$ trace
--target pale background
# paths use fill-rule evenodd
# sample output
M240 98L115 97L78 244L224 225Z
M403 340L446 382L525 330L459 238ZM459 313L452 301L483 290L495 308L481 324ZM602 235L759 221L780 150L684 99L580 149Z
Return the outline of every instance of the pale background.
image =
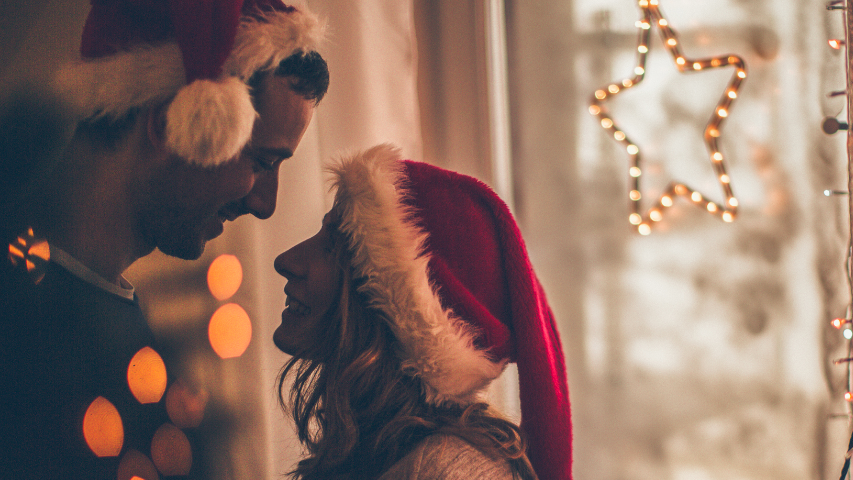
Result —
M845 97L827 98L828 92L845 88L843 51L830 50L827 39L843 37L843 16L814 0L662 0L661 6L689 58L735 53L746 60L749 76L724 125L720 143L741 208L737 221L729 225L680 201L650 237L639 237L628 225L627 157L586 110L593 90L632 75L639 9L632 0L465 0L309 0L312 9L329 19L330 39L322 53L329 62L333 83L295 157L283 166L278 212L267 222L241 218L195 262L180 262L154 255L136 264L128 275L138 288L155 331L187 353L181 358L187 373L212 391L210 420L234 421L233 428L204 430L205 450L194 457L224 479L280 478L299 457L299 444L275 400L275 376L286 359L270 342L283 302L283 280L271 269L274 256L316 231L330 202L321 164L338 155L385 141L399 145L406 156L473 174L494 186L514 209L560 325L573 405L575 478L584 480L837 479L846 449L848 430L844 367L831 362L845 355L846 342L828 321L845 313L850 299L844 264L848 234L847 197L822 195L825 189L846 189L846 159L843 132L829 137L819 127L825 115L846 119ZM692 75L679 75L654 30L646 80L607 105L622 127L644 148L648 197L670 179L681 179L718 201L723 198L707 162L700 135L732 71L727 69ZM45 82L54 67L77 48L87 0L19 0L0 2L0 72L4 86L28 79ZM218 360L205 341L206 322L219 303L206 291L205 268L220 253L237 254L246 276L235 298L253 318L253 341L239 359ZM492 391L495 402L515 416L514 383L512 373Z

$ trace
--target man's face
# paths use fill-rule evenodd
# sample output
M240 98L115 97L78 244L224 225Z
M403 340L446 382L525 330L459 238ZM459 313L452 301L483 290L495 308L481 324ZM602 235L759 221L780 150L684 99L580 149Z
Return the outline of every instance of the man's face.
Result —
M288 78L269 75L262 81L256 100L259 117L255 122L251 140L238 157L213 168L193 165L173 155L153 176L147 187L147 200L141 210L139 225L142 237L148 245L158 248L167 255L185 259L196 259L202 254L206 242L220 235L223 231L225 221L231 221L245 214L251 214L260 219L269 218L275 210L278 185L278 175L281 162L291 157L302 138L313 115L314 101L305 99L291 90Z

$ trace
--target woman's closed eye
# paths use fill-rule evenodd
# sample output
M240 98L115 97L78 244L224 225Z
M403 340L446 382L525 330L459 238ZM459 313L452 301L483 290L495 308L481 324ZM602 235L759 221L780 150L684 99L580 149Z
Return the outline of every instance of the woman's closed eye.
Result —
M338 241L340 241L340 234L338 230L338 226L340 222L337 216L329 212L324 217L321 229L322 233L322 242L321 244L324 251L328 254L334 253Z
M328 225L323 225L323 235L321 239L321 246L324 252L328 255L334 254L336 248L336 244L338 240L338 234L336 230Z

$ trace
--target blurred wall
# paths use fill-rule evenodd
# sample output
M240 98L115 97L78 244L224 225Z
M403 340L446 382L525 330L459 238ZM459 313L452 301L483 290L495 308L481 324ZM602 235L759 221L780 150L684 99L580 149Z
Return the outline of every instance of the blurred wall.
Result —
M9 0L2 3L2 14L0 14L0 81L6 86L29 82L43 82L51 78L51 73L58 63L69 58L77 52L84 21L89 9L89 2L84 0L59 1L55 0Z

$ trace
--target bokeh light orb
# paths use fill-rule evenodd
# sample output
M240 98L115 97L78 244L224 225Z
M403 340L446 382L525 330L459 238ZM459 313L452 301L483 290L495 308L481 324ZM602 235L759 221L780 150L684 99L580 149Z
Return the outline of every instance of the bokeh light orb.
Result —
M235 294L241 285L243 274L241 263L237 257L233 255L224 254L217 257L211 264L208 270L207 279L209 289L211 293L216 299L221 301L229 298Z
M124 433L122 419L117 409L110 401L103 397L97 397L88 407L83 419L83 433L87 444L94 454L99 457L113 457L118 456L123 445Z
M243 354L251 341L252 329L251 320L243 308L234 303L228 303L218 308L211 318L208 331L210 344L220 358L229 358L238 357Z
M190 442L184 433L177 426L167 423L160 426L155 433L151 445L151 457L158 470L165 476L175 476L188 475L192 465L192 452Z
M146 346L138 351L131 360L127 373L127 379L129 387L135 398L142 404L154 403L159 402L165 392L168 379L165 365L159 354L150 347Z
M165 401L167 413L171 421L177 426L181 428L194 428L199 426L203 418L205 409L209 396L206 390L199 388L195 388L188 382L182 378L180 378L171 384L167 392Z
M122 458L118 467L117 480L159 480L159 475L156 468L150 459L139 451L131 448Z

